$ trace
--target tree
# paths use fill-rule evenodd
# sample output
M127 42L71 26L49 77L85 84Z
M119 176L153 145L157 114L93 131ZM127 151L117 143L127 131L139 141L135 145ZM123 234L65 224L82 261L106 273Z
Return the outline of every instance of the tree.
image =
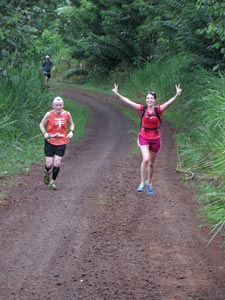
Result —
M37 55L34 41L39 38L43 31L54 17L54 11L57 1L49 0L47 5L45 1L39 1L39 6L36 5L36 1L17 1L1 1L0 6L0 13L1 21L0 36L1 50L0 54L1 68L5 70L8 68L19 68L23 63L28 62L30 59L34 60Z
M209 40L210 42L208 46L208 51L212 52L215 58L214 64L216 63L215 68L224 68L225 66L224 60L225 56L225 22L224 20L225 4L223 0L214 0L210 1L202 0L197 0L197 7L199 11L204 13L206 17L206 27L198 31L200 36Z

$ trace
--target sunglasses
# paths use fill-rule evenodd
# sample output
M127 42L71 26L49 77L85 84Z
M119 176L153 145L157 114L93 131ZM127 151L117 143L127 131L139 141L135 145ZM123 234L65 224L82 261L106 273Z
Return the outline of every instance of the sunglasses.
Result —
M146 97L149 93L150 95L151 93L152 97L153 95L156 100L156 93L152 91L148 91L146 94Z

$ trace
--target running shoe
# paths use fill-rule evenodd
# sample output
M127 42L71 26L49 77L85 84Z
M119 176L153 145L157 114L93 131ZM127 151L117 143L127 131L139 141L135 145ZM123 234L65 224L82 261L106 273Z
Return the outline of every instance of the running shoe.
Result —
M48 188L49 186L49 189L53 190L57 190L56 184L54 182L50 182L52 183L49 183Z
M154 190L153 189L152 184L150 184L146 181L145 180L145 185L147 192L148 195L153 195L154 194Z
M45 172L44 177L44 182L47 186L49 184L50 180L50 173L49 172Z
M140 184L137 189L138 192L143 192L145 187L145 185L141 184Z

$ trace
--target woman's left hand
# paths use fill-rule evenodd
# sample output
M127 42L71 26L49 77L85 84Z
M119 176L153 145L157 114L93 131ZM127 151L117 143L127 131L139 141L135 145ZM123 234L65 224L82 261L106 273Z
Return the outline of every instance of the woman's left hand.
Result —
M118 93L118 84L114 83L114 88L112 90L116 96Z

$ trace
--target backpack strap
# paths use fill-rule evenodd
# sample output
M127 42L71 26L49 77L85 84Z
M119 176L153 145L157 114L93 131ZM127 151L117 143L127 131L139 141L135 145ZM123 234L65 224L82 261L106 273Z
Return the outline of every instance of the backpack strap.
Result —
M144 115L147 108L147 105L144 105L143 108L141 116L140 129L142 126L142 120Z
M154 109L155 115L159 120L160 124L161 122L161 120L158 109L158 107L157 105Z

